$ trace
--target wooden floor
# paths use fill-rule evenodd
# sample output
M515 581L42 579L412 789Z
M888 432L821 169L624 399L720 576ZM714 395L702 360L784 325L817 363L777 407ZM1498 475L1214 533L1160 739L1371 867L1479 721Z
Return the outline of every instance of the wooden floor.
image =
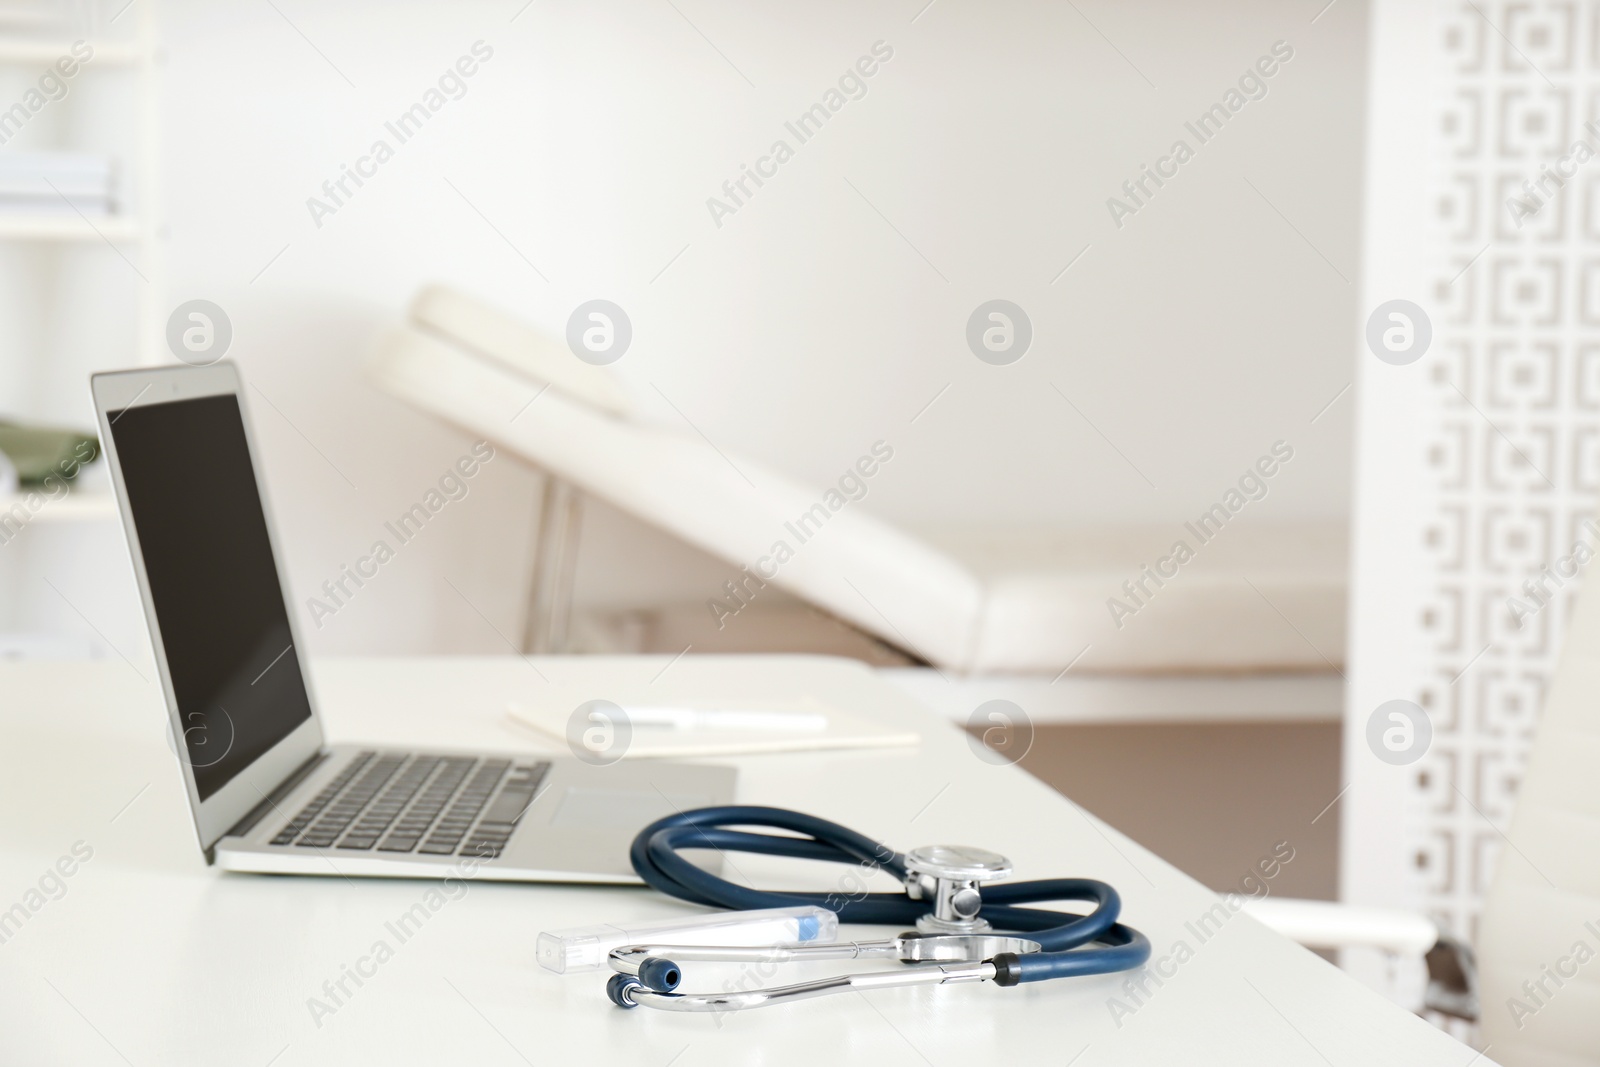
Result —
M1086 725L1040 725L1022 767L1216 891L1239 890L1240 880L1280 842L1288 842L1295 854L1269 886L1273 895L1333 900L1337 895L1340 804L1327 807L1340 792L1340 726L1336 723L1273 723Z
M1269 887L1274 895L1333 900L1337 897L1340 804L1330 804L1340 791L1342 681L1335 675L1193 676L1062 675L1014 678L966 677L908 665L904 656L773 589L740 613L736 625L719 630L700 606L590 617L580 628L593 651L678 653L690 644L696 653L807 652L854 657L875 666L930 707L962 724L983 701L1000 697L1015 702L1035 728L1033 745L1021 766L1216 891L1230 891L1283 841L1295 852Z

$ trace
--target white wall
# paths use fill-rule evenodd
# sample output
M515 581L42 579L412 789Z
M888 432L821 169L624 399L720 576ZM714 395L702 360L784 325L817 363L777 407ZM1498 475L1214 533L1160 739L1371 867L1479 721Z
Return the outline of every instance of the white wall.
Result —
M1277 438L1297 445L1295 467L1273 487L1264 518L1342 520L1348 508L1350 396L1310 421L1351 380L1366 6L1268 3L967 3L951 0L779 5L643 0L599 6L565 2L311 4L167 0L160 13L165 50L165 196L172 303L204 296L230 312L234 357L278 411L251 397L294 582L305 593L355 556L466 447L466 439L376 393L360 376L365 352L420 284L444 280L511 309L558 335L579 301L606 296L629 311L636 340L616 369L659 418L677 420L663 394L715 443L803 476L829 479L879 437L897 450L864 506L901 522L1181 521L1210 501ZM318 651L503 649L477 609L515 637L536 479L506 459L312 641ZM591 603L704 599L726 569L607 512L595 512L579 595ZM1174 140L1280 38L1295 57L1137 216L1113 226L1105 201ZM705 202L880 39L894 57L748 204L717 228ZM319 229L305 202L370 144L478 39L495 52L455 99ZM994 296L1019 302L1035 323L1034 349L1013 367L985 366L965 348L967 315Z

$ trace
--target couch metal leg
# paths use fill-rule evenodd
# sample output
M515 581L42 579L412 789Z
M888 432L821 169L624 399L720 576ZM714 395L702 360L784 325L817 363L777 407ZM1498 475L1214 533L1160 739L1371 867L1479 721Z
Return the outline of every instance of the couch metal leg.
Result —
M570 637L573 592L582 509L582 494L570 484L546 473L539 514L523 639L524 651L530 654L555 654L565 651Z

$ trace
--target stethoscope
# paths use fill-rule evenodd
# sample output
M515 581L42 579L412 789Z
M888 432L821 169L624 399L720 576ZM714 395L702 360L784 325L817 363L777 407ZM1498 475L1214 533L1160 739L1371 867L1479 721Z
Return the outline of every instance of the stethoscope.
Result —
M904 856L846 827L802 813L756 805L700 808L665 817L645 828L633 841L630 857L634 869L648 885L687 902L739 910L816 904L835 912L841 922L916 926L916 931L881 940L819 945L734 947L637 944L612 950L607 995L622 1008L644 1005L672 1011L723 1012L856 990L989 981L1001 986L1120 971L1141 966L1151 955L1146 936L1117 922L1121 901L1114 888L1098 880L1070 878L991 884L1012 874L1004 856L981 849L953 846L921 847ZM886 871L904 883L904 892L855 894L763 891L732 884L683 858L682 848L753 853L846 863ZM784 986L712 994L676 993L683 974L678 961L785 962L867 958L899 960L905 967L839 976ZM1065 900L1093 902L1094 910L1082 916L1014 905ZM751 833L733 826L783 829L801 837ZM998 928L1027 935L1000 934Z

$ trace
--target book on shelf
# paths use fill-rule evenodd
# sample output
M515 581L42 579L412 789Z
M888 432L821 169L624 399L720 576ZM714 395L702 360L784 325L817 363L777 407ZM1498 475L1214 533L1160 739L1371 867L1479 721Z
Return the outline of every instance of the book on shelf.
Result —
M0 214L82 214L109 215L116 213L115 166L111 157L84 153L0 151Z

